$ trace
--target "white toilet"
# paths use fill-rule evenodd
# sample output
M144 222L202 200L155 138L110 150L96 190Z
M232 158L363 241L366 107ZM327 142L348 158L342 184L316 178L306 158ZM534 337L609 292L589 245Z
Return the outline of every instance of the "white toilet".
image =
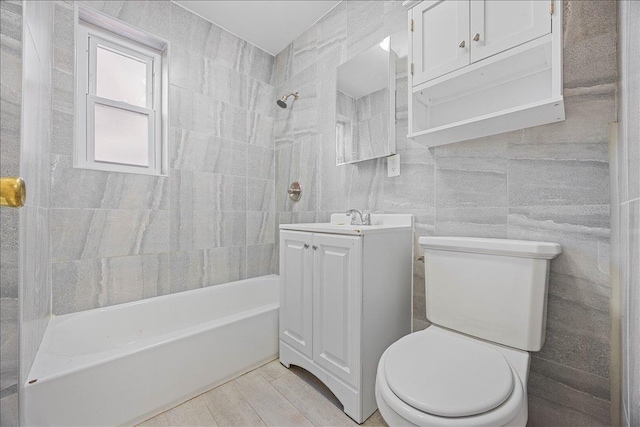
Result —
M539 351L545 340L547 291L550 260L562 252L559 244L551 243L496 239L445 237L421 237L419 241L425 252L426 307L427 317L433 325L425 330L408 335L391 345L384 353L379 362L376 381L376 399L381 415L390 426L525 426L527 421L527 384L530 357L528 351Z

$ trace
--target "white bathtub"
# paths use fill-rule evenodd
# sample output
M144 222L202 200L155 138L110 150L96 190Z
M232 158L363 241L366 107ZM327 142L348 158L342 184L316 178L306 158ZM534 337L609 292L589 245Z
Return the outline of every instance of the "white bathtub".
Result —
M98 309L55 317L51 319L36 357L24 391L22 412L25 425L54 426L131 425L144 420L277 357L278 351L279 276L271 275Z

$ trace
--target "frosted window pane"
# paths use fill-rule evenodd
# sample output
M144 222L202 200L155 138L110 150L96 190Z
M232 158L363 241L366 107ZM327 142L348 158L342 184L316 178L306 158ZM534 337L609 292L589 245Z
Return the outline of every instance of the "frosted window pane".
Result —
M149 166L148 116L146 115L98 104L95 104L95 161L134 165Z
M147 107L147 63L122 55L101 47L97 45L96 64L96 95L101 97L123 102L142 107Z

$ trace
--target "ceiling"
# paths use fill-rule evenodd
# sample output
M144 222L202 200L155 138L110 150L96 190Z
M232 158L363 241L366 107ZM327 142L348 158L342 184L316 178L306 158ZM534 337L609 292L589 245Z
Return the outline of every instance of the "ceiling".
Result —
M320 18L339 3L339 0L322 1L318 0L307 1L301 0L269 1L242 1L176 0L177 3L217 25L272 54L276 55Z

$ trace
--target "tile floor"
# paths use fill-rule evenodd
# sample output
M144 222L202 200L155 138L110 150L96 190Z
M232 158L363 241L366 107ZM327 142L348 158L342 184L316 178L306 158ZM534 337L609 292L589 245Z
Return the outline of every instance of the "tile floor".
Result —
M140 426L324 426L358 426L355 422L342 412L342 406L332 393L320 381L303 369L293 366L289 370L281 365L278 360L274 360L234 380L228 382L142 423ZM363 425L368 426L387 426L377 410Z

